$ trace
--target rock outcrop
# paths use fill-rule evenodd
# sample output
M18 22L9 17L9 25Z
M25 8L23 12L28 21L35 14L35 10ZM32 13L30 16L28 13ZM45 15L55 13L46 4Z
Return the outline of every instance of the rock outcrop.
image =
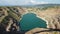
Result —
M35 28L25 33L26 34L60 34L60 31L55 31L44 28Z
M36 7L33 8L29 7L31 8L26 8L26 12L31 12L36 14L37 16L37 17L41 18L47 22L46 25L47 23L47 28L60 29L60 25L59 27L60 23L60 7L59 6L57 7L50 7L52 8L48 7L48 8L44 10L45 9L41 10L41 8L34 8Z
M60 7L59 8L57 8L56 7L54 8L54 7L53 8L49 8L45 10L41 10L40 8L36 8L34 7L34 8L22 8L22 7L0 7L0 29L4 28L5 30L8 30L8 28L10 28L11 25L15 26L15 27L18 30L19 26L16 25L22 17L23 15L27 13L32 12L32 13L35 13L37 16L38 17L41 18L46 21L46 24L47 24L47 28L58 29L60 30ZM42 31L42 30L50 30L45 28L36 28L36 29L33 29L27 32L26 32L26 34L32 34L38 31ZM42 32L40 34L45 34L46 33L46 34L54 34L55 33L56 34L57 33L57 34L60 34L60 32L57 31L52 31L52 32ZM12 24L12 23L14 23ZM10 19L11 18L11 19ZM12 20L12 21L11 21ZM39 33L38 33L39 34Z
M0 29L2 29L3 31L3 29L7 31L13 31L12 30L16 31L14 30L19 31L19 27L18 24L21 18L21 14L25 13L24 12L24 10L20 7L0 7ZM9 29L10 29L11 30L9 30Z
M46 21L47 19L48 25L47 23L47 28L59 29L60 29L60 25L59 27L60 23L59 20L60 22L60 8L58 9L54 8L52 9L48 9L40 13L41 12L37 13L38 15L39 16L45 19Z

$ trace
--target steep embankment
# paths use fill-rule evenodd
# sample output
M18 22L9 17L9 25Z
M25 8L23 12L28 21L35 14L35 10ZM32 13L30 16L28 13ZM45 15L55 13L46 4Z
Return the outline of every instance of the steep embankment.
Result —
M24 10L20 7L0 7L0 30L2 31L6 30L7 31L11 31L8 29L12 28L13 25L16 29L15 30L19 31L19 27L18 24L21 18L21 14L23 14ZM11 25L12 25L12 26L11 27Z
M41 11L41 8L31 8L31 7L30 8L27 8L25 9L26 10L26 12L30 13L31 12L31 13L35 13L37 15L37 17L41 18L46 21L46 24L47 24L47 28L58 29L60 30L60 26L59 25L60 25L60 7L59 6L58 7L47 7L46 9L44 8ZM40 31L41 29L35 29L35 30L34 29L27 32L28 33L32 34L35 31L37 32L37 30ZM48 34L53 34L54 33L54 34L60 34L60 33L56 31L56 32L53 31L53 32L50 32ZM42 34L44 33L42 32ZM45 30L43 29L43 30ZM41 34L41 33L40 33ZM47 34L47 33L46 34Z
M41 10L41 8L33 8L29 7L31 8L25 8L25 10L27 13L31 13L29 12L34 13L38 16L37 17L41 18L47 22L47 28L60 29L60 25L59 27L60 23L60 7L47 7L47 9L43 10L45 9Z
M46 20L47 23L47 28L52 28L52 29L60 29L60 26L59 25L60 25L60 7L52 7L51 8L49 7L49 8L43 8L42 10L41 8L36 8L34 7L34 8L19 8L19 7L6 7L4 8L2 7L3 9L2 9L2 12L0 8L0 23L2 23L2 25L4 25L5 29L6 29L6 26L5 26L6 24L4 23L7 22L8 20L5 20L5 22L2 20L5 19L6 16L11 16L9 18L11 18L12 20L15 19L15 20L19 20L21 18L21 16L23 16L24 14L26 14L26 13L35 13L37 15L37 17L42 18L43 20ZM7 24L7 27L8 27L8 24ZM3 13L5 14L3 15ZM13 12L11 13L11 12ZM38 29L38 30L40 30ZM10 11L10 12L9 12ZM2 15L2 16L1 15ZM11 17L12 17L12 18ZM7 19L7 18L6 18ZM10 19L9 19L10 20ZM16 22L16 21L15 21ZM2 22L3 22L3 23ZM13 22L14 23L14 22ZM5 24L5 25L4 24ZM36 31L36 30L35 30Z
M52 8L48 9L42 12L38 12L37 15L43 18L48 21L47 27L48 26L47 28L59 29L60 29L60 25L59 27L60 23L60 8L56 9L58 8Z

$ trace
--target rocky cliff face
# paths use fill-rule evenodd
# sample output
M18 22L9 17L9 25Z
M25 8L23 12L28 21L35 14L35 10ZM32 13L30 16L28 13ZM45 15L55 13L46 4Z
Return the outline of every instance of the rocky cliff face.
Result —
M47 23L47 28L60 29L60 25L59 27L60 23L60 7L48 7L48 8L44 10L45 9L41 10L41 8L26 8L26 12L31 12L36 14L37 16L37 17L41 18L47 22L46 25Z
M46 21L47 27L48 28L56 29L60 30L60 7L52 7L54 8L49 8L44 10L36 9L38 8L34 8L30 9L32 8L27 9L27 13L29 11L36 14L37 16L37 17L41 18ZM60 34L60 32L56 31L52 31L50 32L44 32L40 33L42 32L36 34ZM34 29L29 31L25 34L29 34L27 33L32 34L35 32L37 32L37 30L39 31L39 30L43 31L41 30L45 30L44 29Z
M48 9L40 13L38 13L38 16L43 17L46 21L47 19L47 28L59 29L60 29L60 25L59 27L60 23L60 8L56 9L56 8L51 9L53 8L49 9Z
M25 33L26 34L60 34L60 31L55 31L44 28L37 28L33 29Z
M24 12L22 8L20 7L0 7L0 30L1 30L5 31L5 30L8 31L14 31L12 30L16 31L14 30L19 31L19 27L18 24L21 17L21 14ZM4 30L3 30L3 29L4 29Z
M4 28L4 30L9 31L9 29L11 26L14 26L18 30L19 26L17 26L17 24L21 17L22 18L21 16L23 16L24 14L32 12L32 13L35 13L37 15L37 17L41 18L46 21L46 24L47 24L47 28L58 29L60 30L60 26L59 26L60 25L60 7L59 8L56 8L56 7L55 8L54 7L53 8L49 8L45 10L41 10L40 8L36 8L34 7L34 8L21 8L21 7L0 7L0 27L1 27L0 31L2 29L3 30L2 28ZM45 30L40 28L40 29L33 30L36 31L36 30L39 30L40 31L40 30ZM55 31L52 32L49 32L49 33L52 33L53 34ZM57 33L60 34L59 32L56 31ZM30 32L32 34L33 31L32 32ZM2 27L1 26L2 26ZM48 29L49 30L49 29ZM43 33L43 32L42 33ZM48 33L48 32L47 33Z

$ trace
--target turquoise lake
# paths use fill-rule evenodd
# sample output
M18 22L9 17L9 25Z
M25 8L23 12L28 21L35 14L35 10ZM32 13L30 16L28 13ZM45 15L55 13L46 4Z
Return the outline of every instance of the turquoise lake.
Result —
M24 31L30 30L37 27L44 28L46 28L47 27L46 22L47 21L42 20L42 19L37 17L36 14L32 13L28 13L24 15L23 15L22 19L20 21L20 29Z

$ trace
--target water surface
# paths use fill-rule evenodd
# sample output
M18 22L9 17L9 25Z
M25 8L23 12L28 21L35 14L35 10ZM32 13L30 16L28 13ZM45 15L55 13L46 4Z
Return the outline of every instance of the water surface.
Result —
M20 19L20 24L21 28L20 26L21 30L28 31L26 30L30 30L37 27L43 28L47 28L45 27L47 26L45 21L40 18L37 17L36 14L32 13L28 13L24 15L23 16L21 20Z

